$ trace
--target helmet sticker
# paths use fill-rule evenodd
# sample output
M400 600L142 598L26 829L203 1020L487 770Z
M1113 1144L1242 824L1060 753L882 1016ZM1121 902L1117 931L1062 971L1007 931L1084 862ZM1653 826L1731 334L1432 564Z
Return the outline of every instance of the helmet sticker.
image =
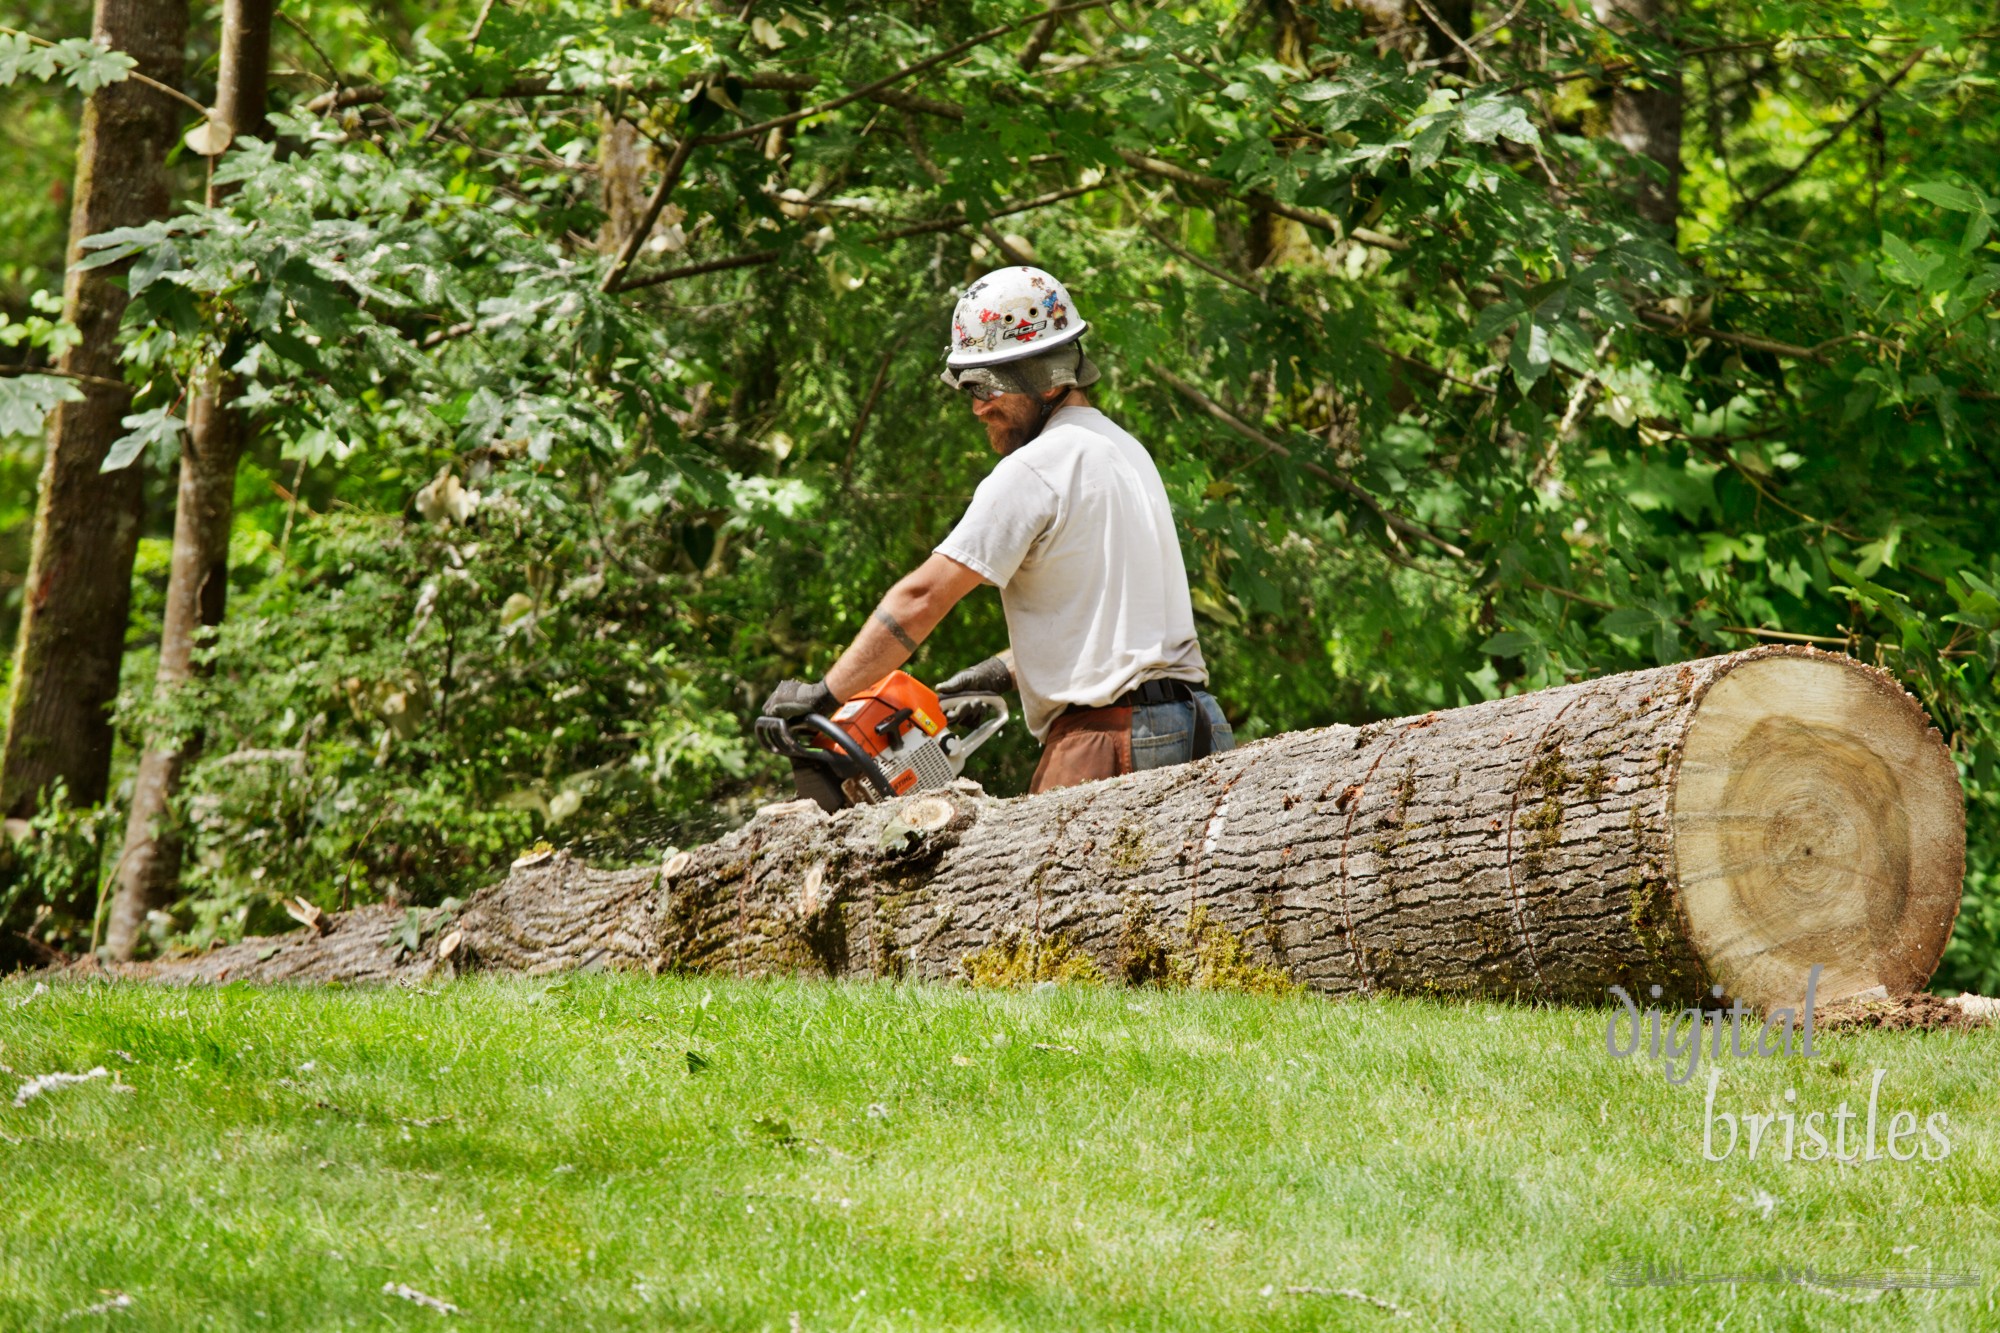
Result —
M1067 343L1089 327L1071 305L1071 294L1056 277L1034 266L1017 266L985 273L965 287L952 316L947 356L961 369L987 362L998 362L1043 352L1049 345Z

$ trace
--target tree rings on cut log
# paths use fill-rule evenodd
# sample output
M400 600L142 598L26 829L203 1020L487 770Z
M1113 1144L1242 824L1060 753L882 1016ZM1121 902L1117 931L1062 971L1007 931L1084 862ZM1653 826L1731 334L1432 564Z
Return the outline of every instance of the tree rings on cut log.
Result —
M1759 657L1730 669L1701 694L1685 734L1671 805L1674 852L1688 939L1727 994L1768 1006L1801 1004L1811 966L1824 965L1816 997L1822 1003L1880 986L1893 996L1924 987L1947 943L1959 904L1964 863L1964 802L1954 764L1919 706L1890 679L1842 657L1820 655Z
M904 805L897 815L901 823L912 830L925 833L935 832L949 824L956 812L956 808L950 800L940 797L931 796L915 798Z

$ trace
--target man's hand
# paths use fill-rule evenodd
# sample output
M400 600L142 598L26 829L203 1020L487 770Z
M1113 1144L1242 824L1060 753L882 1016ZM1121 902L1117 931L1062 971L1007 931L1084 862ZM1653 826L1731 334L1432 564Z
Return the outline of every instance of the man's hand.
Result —
M810 682L788 679L780 683L763 705L763 715L788 720L814 713L830 716L838 707L840 702L824 682Z
M936 685L935 692L940 696L959 694L1003 694L1014 690L1015 683L1009 664L1003 657L995 656L946 678Z

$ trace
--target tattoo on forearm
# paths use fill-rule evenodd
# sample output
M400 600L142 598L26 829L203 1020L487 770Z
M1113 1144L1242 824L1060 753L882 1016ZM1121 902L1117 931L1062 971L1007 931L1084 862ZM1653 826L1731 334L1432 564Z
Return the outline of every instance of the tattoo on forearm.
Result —
M885 609L877 608L874 612L874 619L885 627L892 636L908 651L913 654L918 650L918 642L907 633L894 616Z

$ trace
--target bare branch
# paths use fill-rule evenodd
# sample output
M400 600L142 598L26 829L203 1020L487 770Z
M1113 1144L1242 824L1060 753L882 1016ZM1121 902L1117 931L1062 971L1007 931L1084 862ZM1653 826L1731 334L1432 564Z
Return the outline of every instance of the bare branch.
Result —
M125 77L166 95L186 105L205 118L209 116L209 109L179 90L132 69L127 69ZM0 33L19 37L37 46L53 47L55 43L35 35L0 24Z
M381 103L386 99L387 91L378 85L364 85L358 87L334 89L310 99L301 109L307 113L317 115L358 105Z
M1848 116L1819 141L1797 165L1762 190L1737 210L1737 218L1745 218L1770 197L1796 180L1816 159L1911 73L1932 48L1926 45L1913 52L1902 65Z
M911 111L956 121L964 119L965 109L955 104L898 89L880 89L868 95L867 99L904 110Z
M895 358L914 334L914 327L906 330L883 354L867 395L856 418L848 443L841 472L841 483L844 490L849 487L858 449L876 405L885 386L889 371Z
M695 136L684 135L664 168L661 180L641 217L623 243L616 259L600 283L600 291L609 292L616 288L643 244L650 236L667 200L678 181L697 140Z
M1263 192L1253 191L1240 195L1248 204L1262 211L1285 217L1334 236L1337 240L1350 238L1377 247L1397 251L1407 251L1410 247L1406 240L1364 228L1350 229L1332 215L1283 203ZM1197 189L1235 194L1235 184L1224 179L1202 175L1156 158L1121 149L1118 156L1137 169Z
M773 129L828 112L857 100L863 100L977 47L1023 27L1043 21L1043 16L1033 16L990 29L937 54L919 61L864 87L775 119L704 137L703 143L718 144L763 134ZM1084 0L1080 3L1049 10L1047 17L1053 17L1106 7L1114 0Z
M339 68L317 41L307 27L289 14L279 10L275 16L294 29L306 44L326 66L329 72L333 86L338 89L343 81Z
M1378 499L1359 485L1308 460L1299 460L1300 468L1349 494L1369 509L1391 530L1414 540L1424 542L1457 559L1467 559L1467 553L1461 548L1385 507ZM1145 363L1151 373L1239 435L1278 457L1292 458L1292 451L1239 418L1191 384L1166 370L1155 361Z
M1109 181L1095 184L1072 187L1042 195L1032 199L996 210L989 215L989 220L1018 214L1053 205L1109 186ZM964 217L952 217L916 223L871 237L870 243L883 243L893 240L961 228L969 224Z
M476 94L472 100L500 100L569 97L600 98L608 91L602 87L560 88L549 75L520 75L493 91ZM863 99L955 121L964 118L964 109L956 104L892 88L871 92ZM357 105L380 103L387 98L387 89L373 85L324 92L303 105L307 113L320 114ZM739 76L743 87L753 90L803 92L818 86L821 80L816 75L769 70ZM673 84L649 83L623 87L620 91L641 97L684 92L710 76L692 76Z
M476 49L481 35L494 7L495 0L483 0L482 6L468 35L468 47Z
M1028 42L1016 60L1020 68L1027 73L1035 72L1043 55L1051 47L1058 25L1058 19L1052 14L1040 22L1033 31Z
M0 377L21 377L44 376L67 379L101 388L125 391L132 387L124 381L52 367L45 367L25 365L0 366Z
M1638 313L1642 319L1663 331L1685 338L1704 338L1787 357L1824 363L1826 358L1821 348L1796 345L1775 340L1758 335L1735 333L1707 327L1689 327L1670 316L1659 312L1642 310ZM1848 340L1842 337L1820 347L1832 345Z
M620 293L651 287L703 274L776 262L783 257L783 251L769 250L707 261L649 274L622 282L614 289Z

